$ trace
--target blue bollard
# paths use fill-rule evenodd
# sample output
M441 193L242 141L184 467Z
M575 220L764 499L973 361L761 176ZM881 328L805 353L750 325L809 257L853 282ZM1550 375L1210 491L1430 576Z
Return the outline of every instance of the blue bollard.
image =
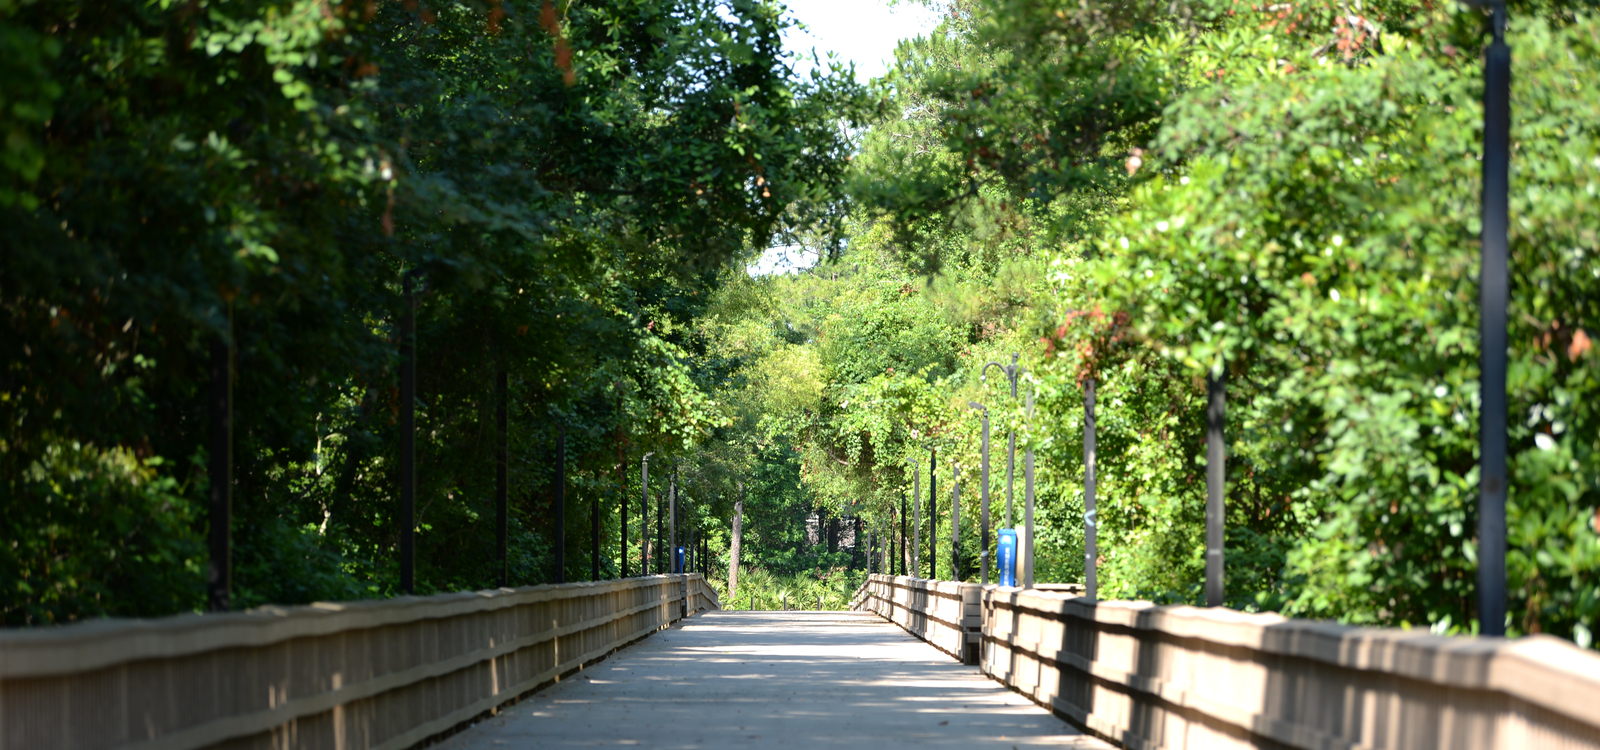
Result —
M1015 529L999 529L998 534L998 543L997 558L999 581L999 585L1003 587L1016 587L1017 533Z

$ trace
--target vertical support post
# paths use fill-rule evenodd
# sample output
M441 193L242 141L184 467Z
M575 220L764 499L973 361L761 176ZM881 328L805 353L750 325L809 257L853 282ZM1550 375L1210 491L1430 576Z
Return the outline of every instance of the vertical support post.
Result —
M903 492L898 516L899 526L899 550L896 556L900 575L906 575L906 569L907 501Z
M913 500L911 504L912 516L912 532L910 538L912 549L910 560L910 576L914 578L919 577L921 572L920 540L921 508L922 502L920 492L920 466L914 457L914 475Z
M668 495L669 513L668 519L669 529L669 544L668 553L672 574L679 574L683 572L680 566L680 556L678 552L678 537L677 533L678 511L676 500L676 481L678 474L676 464L669 480L669 491Z
M952 505L951 544L951 581L958 581L962 579L960 571L960 500L959 463L952 462Z
M598 493L592 496L590 507L591 525L591 581L600 581L601 537L601 506Z
M558 431L556 449L556 468L554 522L555 583L565 583L565 514L566 508L565 485L565 425L561 424Z
M665 552L665 532L666 506L665 501L659 499L657 505L656 541L653 558L655 574L661 574L666 572L661 555Z
M1085 409L1084 432L1084 462L1085 468L1084 491L1085 504L1084 527L1084 558L1085 596L1092 600L1097 598L1097 559L1096 460L1096 424L1095 420L1096 382L1093 377L1085 381L1084 400Z
M1021 560L1023 569L1023 588L1030 588L1034 587L1035 503L1034 481L1035 469L1035 452L1030 448L1025 450L1024 465L1025 493L1024 524L1024 534L1022 540Z
M640 571L641 575L649 575L652 571L649 553L649 543L650 539L649 524L648 459L652 453L648 453L641 459L641 548L641 562Z
M988 584L990 558L989 552L990 544L990 426L986 409L983 414L982 431L981 505L981 550L980 555L981 583Z
M1504 39L1506 9L1502 0L1493 6L1493 41L1487 51L1485 66L1480 289L1480 473L1478 575L1478 615L1480 636L1504 636L1506 614L1506 505L1508 493L1507 458L1507 311L1509 292L1508 205L1511 57Z
M209 532L208 609L213 612L224 612L230 610L231 588L231 495L232 421L231 417L232 377L232 346L226 337L217 334L210 344L209 443L208 469L209 487Z
M1224 598L1224 533L1225 511L1225 412L1226 366L1222 363L1207 379L1208 398L1207 413L1207 459L1206 558L1206 594L1207 606L1222 606Z
M1014 528L1013 495L1014 479L1016 434L1012 429L1008 437L1006 501L1005 528Z
M508 529L508 374L504 369L498 373L496 418L498 435L496 462L497 482L496 486L497 550L499 561L499 586L509 587Z
M936 475L936 451L930 447L930 491L928 496L929 538L930 553L928 558L929 566L929 580L937 580L936 562L937 562L936 542L937 532Z
M730 603L737 592L738 576L741 555L742 535L743 500L745 493L742 481L737 481L739 496L734 505L734 512L729 550L730 556L728 568L728 582Z
M401 320L400 425L400 477L401 487L399 528L400 534L400 589L407 594L415 594L414 510L415 506L415 367L416 355L414 274L408 271L403 278L404 307Z

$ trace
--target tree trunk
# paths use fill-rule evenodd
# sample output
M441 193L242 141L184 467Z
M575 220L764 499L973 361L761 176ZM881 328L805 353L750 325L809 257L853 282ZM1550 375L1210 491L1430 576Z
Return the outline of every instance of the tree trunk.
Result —
M839 549L840 533L840 522L838 516L830 516L827 523L827 544L829 553L837 553Z
M730 549L730 559L728 569L728 584L730 607L737 592L738 574L740 559L742 527L742 518L743 502L740 498L735 504L732 526ZM741 498L743 493L742 481L739 485Z

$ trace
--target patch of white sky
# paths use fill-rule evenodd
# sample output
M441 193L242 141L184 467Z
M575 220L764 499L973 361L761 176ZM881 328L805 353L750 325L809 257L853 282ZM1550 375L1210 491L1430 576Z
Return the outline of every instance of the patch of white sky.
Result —
M938 25L940 16L937 11L913 0L903 0L892 5L886 0L786 0L790 15L805 28L792 27L784 33L785 50L794 57L794 68L797 75L808 79L819 63L826 70L831 53L838 62L854 63L857 80L863 84L886 73L892 64L896 47L901 40L927 34ZM819 260L816 252L795 246L777 246L769 249L748 268L752 276L792 272L815 265Z

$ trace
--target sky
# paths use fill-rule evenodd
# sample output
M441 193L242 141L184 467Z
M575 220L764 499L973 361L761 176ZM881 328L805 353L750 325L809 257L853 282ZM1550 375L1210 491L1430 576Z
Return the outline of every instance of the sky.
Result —
M864 83L885 73L893 59L895 47L901 39L925 34L938 24L939 15L920 3L904 1L892 8L886 0L786 0L792 16L807 28L805 33L792 29L785 34L785 48L792 53L803 53L795 65L797 74L809 76L812 65L810 52L814 49L825 65L829 52L836 54L840 60L855 63L857 80ZM776 247L769 250L748 269L752 275L762 275L807 267L816 264L816 255L800 253L795 247Z
M938 14L924 5L910 0L904 0L892 8L886 0L785 0L792 17L808 28L806 33L792 30L785 34L785 47L792 52L808 53L813 47L824 61L829 52L836 53L841 59L856 63L858 81L863 83L886 72L893 59L895 48L899 40L927 33L938 23ZM810 75L810 55L806 54L796 67L800 75Z

